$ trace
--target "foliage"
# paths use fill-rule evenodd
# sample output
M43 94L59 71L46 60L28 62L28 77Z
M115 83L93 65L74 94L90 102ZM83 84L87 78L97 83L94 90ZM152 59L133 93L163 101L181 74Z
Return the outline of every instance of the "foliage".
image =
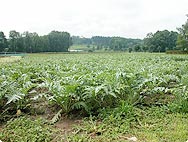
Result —
M69 47L72 45L72 40L69 33L67 32L51 31L48 35L40 36L35 32L31 33L28 31L26 31L22 33L20 33L14 30L13 30L9 32L9 39L7 40L3 32L0 32L0 52L8 52L6 51L13 52L25 52L29 53L44 52L67 52Z
M13 142L11 141L18 142L50 142L52 139L52 129L47 125L43 123L45 122L41 119L34 120L34 121L28 118L24 117L19 117L21 118L16 118L18 119L8 121L5 128L4 128L2 132L0 132L0 140L8 142Z
M176 98L174 102L169 104L168 106L170 111L175 112L184 113L188 113L188 108L187 110L188 106L188 93L187 86L184 86L180 88L175 90L176 95L177 93ZM187 79L187 76L185 76L185 78L183 80Z
M168 142L175 141L185 141L187 140L187 136L188 128L186 127L185 126L188 121L188 116L187 114L171 113L168 112L168 108L164 107L158 108L160 107L153 107L151 108L147 108L142 111L142 117L139 118L139 121L140 125L135 125L135 127L133 127L132 132L139 140L141 142L150 141L155 142L164 141ZM172 136L173 134L173 138Z
M11 111L14 115L19 108L22 111L29 108L33 98L37 99L40 96L44 97L50 103L58 105L62 109L62 113L66 113L68 114L77 111L81 112L84 114L96 114L102 108L113 108L118 106L122 100L128 104L136 106L143 105L166 105L179 99L183 102L186 101L186 97L179 95L178 90L181 90L182 86L188 86L184 78L187 76L187 63L188 61L187 56L175 56L160 54L146 54L108 53L104 54L65 54L33 55L26 57L20 62L9 65L1 65L0 86L1 116L4 116ZM29 92L36 91L34 96ZM47 90L41 93L40 90Z
M0 52L5 51L6 51L6 48L8 48L8 43L6 38L3 32L0 31Z
M140 39L134 39L119 37L110 37L98 36L94 36L91 38L87 38L76 36L74 36L72 37L73 41L73 45L86 45L84 46L92 45L94 47L98 47L95 49L99 50L103 49L107 50L120 51L125 51L129 49L127 48L132 48L137 45L141 45L142 44L142 40Z
M167 50L166 53L169 54L188 54L188 51L176 50Z
M0 64L0 116L1 122L7 120L7 118L16 118L18 112L29 112L31 115L32 107L32 101L36 101L42 98L50 104L58 106L57 112L51 120L51 125L59 120L62 114L68 114L73 113L86 115L90 117L74 129L73 135L67 135L67 141L126 141L129 136L136 136L141 141L179 141L177 140L185 141L187 136L187 127L185 127L187 123L188 91L187 85L188 83L188 76L187 72L188 68L188 57L180 55L159 54L141 53L102 53L98 54L32 54L27 56L18 62L6 64ZM35 141L36 138L42 141L51 141L51 130L41 121L32 121L26 118L19 118L14 121L10 121L0 135L0 140L6 141L10 141L14 138L15 141L26 141L29 139ZM171 137L174 133L176 137Z
M169 32L168 30L163 30L165 31L157 31L157 32L153 34L154 33L149 33L147 36L144 40L144 50L146 50L150 52L165 52L167 50L171 50L175 48L176 47L176 43L178 34L177 32L172 32L174 31Z
M185 24L183 24L181 28L178 28L179 33L177 43L177 49L179 49L183 51L187 51L188 49L188 19Z
M92 42L90 38L88 38L77 36L72 36L72 43L75 45L88 45L92 44Z
M17 51L18 47L19 47L20 39L21 36L19 32L17 32L14 30L13 30L9 32L9 39L10 51L15 51L13 52Z
M49 47L48 51L51 52L67 52L69 47L70 47L71 43L71 41L70 34L66 32L63 32L53 31L48 34L49 43Z
M147 108L143 107L140 109L134 107L134 111L130 111L132 114L127 117L123 116L119 117L118 113L122 106L120 108L112 109L108 112L113 112L106 115L105 110L100 114L105 113L104 115L98 117L100 118L90 117L77 126L75 126L72 133L67 136L68 141L98 142L103 141L120 141L124 142L129 140L126 139L135 136L138 140L140 142L152 141L153 142L164 141L168 142L175 141L187 141L187 136L188 128L185 126L188 122L188 115L186 114L173 113L173 114L169 113L167 107L155 107ZM133 108L127 105L128 111ZM117 115L114 113L117 112Z

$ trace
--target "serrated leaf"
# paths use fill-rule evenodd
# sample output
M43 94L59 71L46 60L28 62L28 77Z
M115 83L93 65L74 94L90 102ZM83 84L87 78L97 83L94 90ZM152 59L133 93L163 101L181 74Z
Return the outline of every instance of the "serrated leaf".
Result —
M51 119L51 123L53 124L59 120L61 116L62 110L63 109L59 110L55 116Z

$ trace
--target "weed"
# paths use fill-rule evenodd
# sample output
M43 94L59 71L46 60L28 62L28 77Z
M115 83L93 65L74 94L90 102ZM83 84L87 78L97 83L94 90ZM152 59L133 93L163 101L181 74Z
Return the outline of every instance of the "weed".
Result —
M8 142L13 142L11 141L18 142L50 142L52 139L52 131L51 127L45 124L44 125L44 120L40 119L34 120L34 121L26 117L21 117L16 119L8 121L5 127L1 133L0 131L0 140Z

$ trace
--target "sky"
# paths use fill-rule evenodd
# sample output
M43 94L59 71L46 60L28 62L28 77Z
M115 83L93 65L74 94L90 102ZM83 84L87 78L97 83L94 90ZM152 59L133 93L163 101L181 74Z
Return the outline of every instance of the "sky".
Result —
M100 36L118 36L130 38L144 38L148 33L152 32L154 33L159 30L174 30L184 24L187 18L185 14L188 14L188 0L0 0L0 31L2 31L8 36L9 30L15 30L22 33L23 31L36 32L40 35L44 35L47 34L53 30L62 31L66 31L73 35L88 37L99 35Z

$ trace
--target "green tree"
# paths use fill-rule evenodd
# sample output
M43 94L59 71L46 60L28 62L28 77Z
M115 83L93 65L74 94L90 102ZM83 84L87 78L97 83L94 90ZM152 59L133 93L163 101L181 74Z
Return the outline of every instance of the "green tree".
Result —
M178 28L179 33L177 43L177 49L184 50L188 50L188 19L187 19L186 23L184 25L183 24L181 28ZM186 16L188 17L188 15Z
M14 30L13 30L9 32L9 41L10 45L9 43L10 47L10 50L14 52L16 52L18 48L19 38L21 37L19 32L17 32Z
M130 47L128 49L129 53L131 53L133 49Z
M153 33L148 33L144 39L143 42L144 40L144 46L143 44L144 50L145 51L153 52L152 51L153 42L152 44L153 41Z
M134 47L134 51L137 52L141 52L142 50L141 46L139 45L135 45Z
M38 35L39 34L33 33L31 33L27 31L26 31L22 34L24 41L24 43L25 51L28 52L32 53L34 49L35 50L37 50L33 48L36 48L36 44L34 38L34 37Z
M52 52L67 52L69 47L70 47L71 43L71 39L70 34L66 32L53 31L48 34L49 46L50 47L49 51Z
M130 39L119 37L112 37L111 40L110 45L110 49L114 50L115 51L124 51L130 48L134 48L134 46L139 45L143 44L142 43L142 40L138 39Z
M32 33L31 33L27 31L22 34L22 35L24 42L25 51L28 52L32 53L33 52L41 52L43 51L42 47L41 43L42 45L42 42L39 36L36 32Z
M74 45L88 45L92 44L91 38L87 38L78 36L72 36L72 41Z
M178 33L176 32L171 31L171 32L167 30L163 30L165 31L157 31L157 32L153 34L151 33L147 34L146 38L144 40L144 50L148 50L150 52L165 52L166 50L170 50L174 49L176 45L177 37Z
M100 50L102 49L109 50L120 51L124 51L128 49L129 47L133 48L136 45L140 45L142 44L142 40L140 39L134 39L119 37L110 37L98 36L94 36L91 38L87 38L75 36L72 37L73 41L73 44L76 45L86 45L86 46L91 44L91 45L96 47L96 50Z
M39 37L40 49L42 49L38 52L50 52L50 48L48 35L43 35L45 36L41 36Z
M32 52L42 52L41 41L39 35L35 32L33 33L32 34Z
M188 49L188 43L187 39L180 35L178 35L177 45L177 49L183 50L184 51Z
M8 45L6 37L2 31L0 31L0 52L4 51L7 47L8 49Z

